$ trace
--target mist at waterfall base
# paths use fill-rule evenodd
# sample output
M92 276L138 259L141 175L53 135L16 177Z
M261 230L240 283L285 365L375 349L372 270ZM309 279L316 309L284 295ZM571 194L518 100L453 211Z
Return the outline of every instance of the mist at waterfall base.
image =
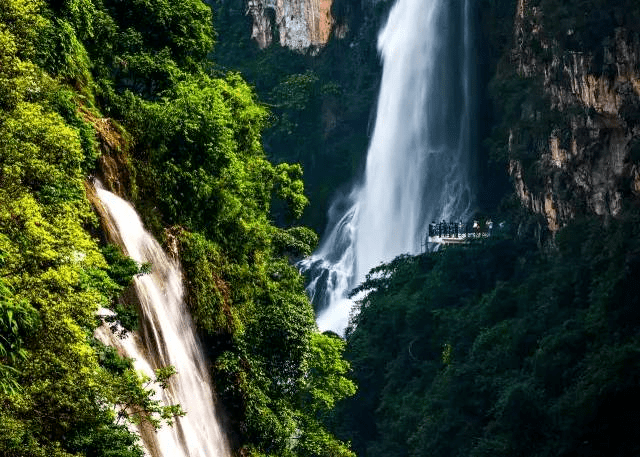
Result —
M348 298L349 291L363 280L370 269L403 253L414 254L422 250L428 224L433 221L467 219L474 205L471 173L474 129L471 117L475 109L471 90L474 78L474 57L471 0L452 2L448 0L397 0L378 38L378 48L383 64L383 69L374 130L368 152L364 178L348 194L338 197L329 212L328 228L317 251L298 265L310 276L310 282L307 289L318 312L317 322L320 329L343 334L353 305L353 299Z
M230 457L229 447L216 415L211 382L202 349L196 336L193 323L183 298L182 272L178 262L168 257L156 240L145 230L139 217L130 204L104 189L96 181L96 193L104 208L103 217L108 235L121 246L127 255L138 262L151 264L151 274L138 275L134 280L134 286L140 305L141 334L129 332L126 338L122 339L115 335L105 325L98 329L95 336L103 342L115 346L122 355L135 359L133 367L150 377L154 377L153 370L164 366L173 365L178 373L171 377L167 389L156 388L157 396L164 404L180 404L187 415L175 419L173 427L165 425L156 432L144 429L140 430L147 455L155 457Z

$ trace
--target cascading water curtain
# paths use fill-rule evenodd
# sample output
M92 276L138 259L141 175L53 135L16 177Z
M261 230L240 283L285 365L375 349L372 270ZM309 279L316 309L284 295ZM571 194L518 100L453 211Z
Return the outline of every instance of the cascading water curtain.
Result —
M179 403L186 412L186 416L177 418L173 427L164 426L155 433L141 433L148 453L155 457L231 457L230 449L216 414L211 381L203 351L185 303L181 267L177 261L168 257L159 244L144 228L136 211L129 203L104 189L96 181L96 193L104 208L103 216L107 232L112 240L117 240L127 255L140 263L149 262L151 266L151 273L134 278L134 287L140 303L142 335L135 333L128 335L125 340L113 337L108 330L103 329L96 335L104 342L115 346L128 357L135 359L134 367L152 378L154 369L173 364L178 373L169 379L169 385L159 398L166 404Z
M338 203L349 210L330 218L328 230L318 250L309 258L300 263L301 269L310 273L311 279L308 290L319 312L317 321L321 330L332 330L340 334L344 332L353 303L348 297L349 291L364 279L370 269L401 254L419 252L429 223L434 220L465 219L470 215L474 202L472 166L475 133L472 120L475 110L472 89L475 76L471 0L397 0L378 38L378 47L383 63L383 70L374 131L369 148L363 181Z

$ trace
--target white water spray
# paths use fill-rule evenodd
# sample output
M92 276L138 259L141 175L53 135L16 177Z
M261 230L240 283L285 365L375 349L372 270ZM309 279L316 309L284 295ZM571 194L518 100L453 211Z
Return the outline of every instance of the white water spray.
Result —
M216 416L212 385L201 346L196 336L193 323L183 299L182 273L179 263L167 256L154 238L145 230L139 217L131 205L115 195L105 190L97 182L96 187L97 196L104 208L103 214L107 231L114 241L118 242L128 256L141 263L150 262L152 273L134 278L134 286L140 303L142 314L141 318L142 336L131 332L123 341L113 336L108 330L100 329L95 335L105 343L114 345L127 356L135 359L134 368L153 378L153 369L173 364L178 373L170 379L168 388L162 391L160 398L165 404L179 403L186 412L186 416L177 418L173 427L163 426L158 432L141 431L147 452L154 457L230 457L229 448Z
M344 333L353 303L347 296L350 290L363 280L370 269L403 253L416 253L420 251L430 222L443 219L466 219L472 211L473 197L470 174L473 129L471 119L473 109L471 87L473 79L471 19L470 0L398 0L378 38L378 48L383 61L383 71L374 131L368 153L364 181L334 205L347 209L331 211L327 234L318 250L301 264L302 269L310 271L312 279L307 291L320 311L317 319L320 329Z

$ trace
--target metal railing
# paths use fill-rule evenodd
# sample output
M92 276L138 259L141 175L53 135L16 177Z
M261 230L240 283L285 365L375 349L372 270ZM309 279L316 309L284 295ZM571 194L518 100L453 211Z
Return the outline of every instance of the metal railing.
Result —
M457 222L453 221L448 222L444 220L440 222L433 222L429 224L427 238L426 242L431 243L460 243L472 238L489 237L493 233L494 223L489 219L485 221L480 221L476 220L465 223L461 221Z

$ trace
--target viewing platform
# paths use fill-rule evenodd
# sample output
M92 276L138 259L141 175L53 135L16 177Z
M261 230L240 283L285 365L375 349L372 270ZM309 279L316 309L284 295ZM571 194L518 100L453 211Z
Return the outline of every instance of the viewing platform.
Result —
M467 223L450 221L434 222L430 223L428 227L428 233L426 239L426 243L448 244L460 244L465 243L473 239L490 237L494 229L494 223L489 219L485 221L475 220Z

